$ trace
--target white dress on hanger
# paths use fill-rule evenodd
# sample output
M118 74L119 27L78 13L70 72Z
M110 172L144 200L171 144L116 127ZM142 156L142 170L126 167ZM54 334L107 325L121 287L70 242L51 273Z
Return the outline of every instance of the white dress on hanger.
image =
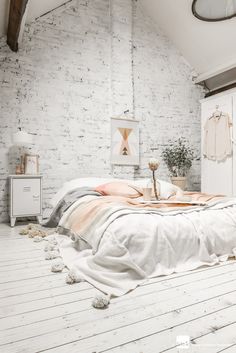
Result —
M209 118L208 118L204 127L204 137L203 156L211 160L221 161L223 160L232 154L232 148L231 133L230 128L232 125L232 120L229 115L225 113L219 112L220 113L215 113Z

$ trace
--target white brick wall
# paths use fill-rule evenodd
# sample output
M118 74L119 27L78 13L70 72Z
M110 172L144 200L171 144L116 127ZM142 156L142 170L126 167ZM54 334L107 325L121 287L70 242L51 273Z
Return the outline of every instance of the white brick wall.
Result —
M141 164L139 170L135 175L142 175L146 173L146 168L149 156L154 155L160 159L163 146L167 145L169 140L183 136L187 138L193 145L197 155L200 157L200 108L199 99L201 99L203 94L203 90L192 83L192 70L170 41L159 30L155 31L152 21L143 13L142 8L137 4L134 9L134 36L133 43L134 73L134 90L135 112L136 117L141 120ZM200 161L195 161L189 177L189 188L199 190L200 184ZM159 170L159 177L166 179L168 173L164 164L162 163Z
M7 175L14 172L16 157L20 155L18 148L11 146L11 134L16 131L19 118L23 128L34 135L34 143L29 150L40 155L40 169L44 177L44 207L64 181L81 176L104 176L113 175L123 177L144 176L148 175L147 162L152 155L159 157L163 146L168 143L168 139L183 135L189 137L198 152L200 147L200 122L198 101L202 93L191 81L191 69L165 36L157 30L141 8L138 1L124 0L74 0L63 7L39 19L27 27L21 48L18 53L11 52L5 43L5 38L0 39L0 221L7 220ZM110 162L110 116L119 113L129 108L140 121L141 155L141 164L139 170L129 167L111 167ZM194 164L191 176L191 187L195 188L199 187L200 173L199 161ZM166 178L168 173L162 164L160 175Z

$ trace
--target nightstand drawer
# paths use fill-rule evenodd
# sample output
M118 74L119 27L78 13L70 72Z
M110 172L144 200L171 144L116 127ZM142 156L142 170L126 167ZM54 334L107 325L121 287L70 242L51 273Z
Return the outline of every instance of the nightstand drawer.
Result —
M12 216L36 215L41 214L41 178L31 178L33 179L27 178L18 178L12 180Z

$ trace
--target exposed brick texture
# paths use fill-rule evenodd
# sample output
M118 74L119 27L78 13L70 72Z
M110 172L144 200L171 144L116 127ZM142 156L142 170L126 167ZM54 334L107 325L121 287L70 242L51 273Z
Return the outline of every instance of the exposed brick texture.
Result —
M7 220L7 202L8 196L7 175L14 172L16 160L20 153L19 148L11 145L11 137L19 125L34 136L34 144L24 151L40 154L40 170L44 177L44 208L52 196L65 181L81 176L99 176L140 177L149 175L147 164L149 158L153 156L160 158L161 151L171 137L187 136L199 154L200 142L200 115L198 102L202 95L202 90L193 84L191 78L192 70L168 39L157 29L141 7L138 1L126 0L73 0L66 5L41 18L27 26L19 53L12 53L5 43L5 38L0 39L0 221ZM112 167L110 163L110 117L120 113L128 108L140 122L140 149L141 159L140 168L116 166ZM199 189L200 175L200 162L196 161L191 171L189 188ZM159 174L163 178L168 178L167 170L162 163Z

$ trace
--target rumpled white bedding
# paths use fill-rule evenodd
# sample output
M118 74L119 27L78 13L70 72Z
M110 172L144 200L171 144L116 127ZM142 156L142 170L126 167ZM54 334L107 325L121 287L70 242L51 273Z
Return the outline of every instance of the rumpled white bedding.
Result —
M86 280L103 292L115 296L120 296L135 288L149 278L162 275L166 275L176 272L192 270L204 265L211 266L236 254L236 200L227 200L213 205L209 208L204 210L194 210L186 212L161 213L157 214L148 213L140 214L118 214L114 220L96 229L96 236L100 236L100 242L97 250L94 254L92 249L77 249L77 243L65 236L59 234L57 238L64 262L68 268L75 270L80 277Z

